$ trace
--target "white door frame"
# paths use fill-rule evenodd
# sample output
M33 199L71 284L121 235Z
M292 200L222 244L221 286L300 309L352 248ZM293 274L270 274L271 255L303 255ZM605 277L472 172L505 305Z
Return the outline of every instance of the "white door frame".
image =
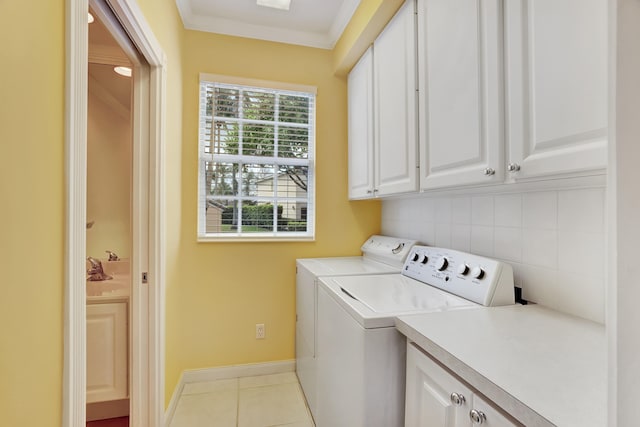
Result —
M144 59L145 67L137 63L134 82L135 100L133 118L134 171L133 206L134 252L148 250L148 256L133 258L132 277L140 277L142 271L148 271L148 284L142 284L140 280L132 280L132 308L131 403L130 424L142 427L162 426L164 421L164 258L165 254L164 229L164 128L166 73L166 57L139 8L134 0L105 0ZM89 0L66 0L65 154L66 216L64 346L63 400L62 425L72 427L86 427L86 274L85 269L86 247L86 191L88 26L87 19ZM141 206L140 200L149 200Z

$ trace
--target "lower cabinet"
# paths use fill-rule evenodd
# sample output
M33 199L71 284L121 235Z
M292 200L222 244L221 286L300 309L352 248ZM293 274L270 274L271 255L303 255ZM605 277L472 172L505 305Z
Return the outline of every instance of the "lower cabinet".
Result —
M491 427L512 427L522 425L506 417L494 406L489 402L481 397L476 391L463 383L423 353L410 342L407 349L407 366L405 416L405 427L464 427L480 425Z
M87 344L87 403L100 402L127 398L128 394L128 329L127 325L128 311L126 300L121 302L93 303L87 304L86 320Z

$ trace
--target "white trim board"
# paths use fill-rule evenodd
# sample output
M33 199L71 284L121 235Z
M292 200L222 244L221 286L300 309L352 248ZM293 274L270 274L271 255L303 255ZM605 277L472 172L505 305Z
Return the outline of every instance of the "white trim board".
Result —
M185 385L194 383L214 381L224 379L237 378L291 372L295 372L296 363L295 360L285 360L283 361L237 365L209 368L189 370L183 371L175 388L170 402L165 415L165 426L170 426L172 421L181 395Z
M140 271L148 271L149 285L134 280L132 292L132 304L138 303L142 310L132 314L132 334L135 339L132 351L131 404L130 423L138 427L162 426L164 398L164 284L165 229L164 132L166 77L166 57L145 19L135 0L66 0L66 33L65 40L66 62L65 89L65 185L66 189L65 256L64 360L62 425L66 427L86 427L86 290L85 285L86 227L86 157L88 36L87 15L90 1L95 11L111 9L123 31L116 35L120 43L125 43L124 33L142 57L133 59L139 77L135 86L145 95L134 109L134 132L134 145L138 144L138 164L148 163L147 169L137 171L138 187L133 192L148 193L148 220L138 224L140 228L136 245L148 246L148 250L132 266L136 278Z

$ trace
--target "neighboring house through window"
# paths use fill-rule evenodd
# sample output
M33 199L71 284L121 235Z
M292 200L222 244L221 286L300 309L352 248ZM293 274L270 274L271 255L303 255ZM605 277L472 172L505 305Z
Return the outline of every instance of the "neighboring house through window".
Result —
M314 159L315 124L315 88L274 82L256 81L202 74L200 81L199 186L198 239L203 240L310 239L314 237L314 204L315 200Z

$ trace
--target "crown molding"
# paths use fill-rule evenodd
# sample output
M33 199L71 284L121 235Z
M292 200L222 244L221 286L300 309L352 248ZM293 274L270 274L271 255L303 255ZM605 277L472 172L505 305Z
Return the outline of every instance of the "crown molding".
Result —
M345 0L340 9L333 24L328 33L321 33L305 31L299 31L260 25L250 24L241 21L194 14L189 0L175 0L183 23L186 29L262 40L332 50L359 4L361 0Z

